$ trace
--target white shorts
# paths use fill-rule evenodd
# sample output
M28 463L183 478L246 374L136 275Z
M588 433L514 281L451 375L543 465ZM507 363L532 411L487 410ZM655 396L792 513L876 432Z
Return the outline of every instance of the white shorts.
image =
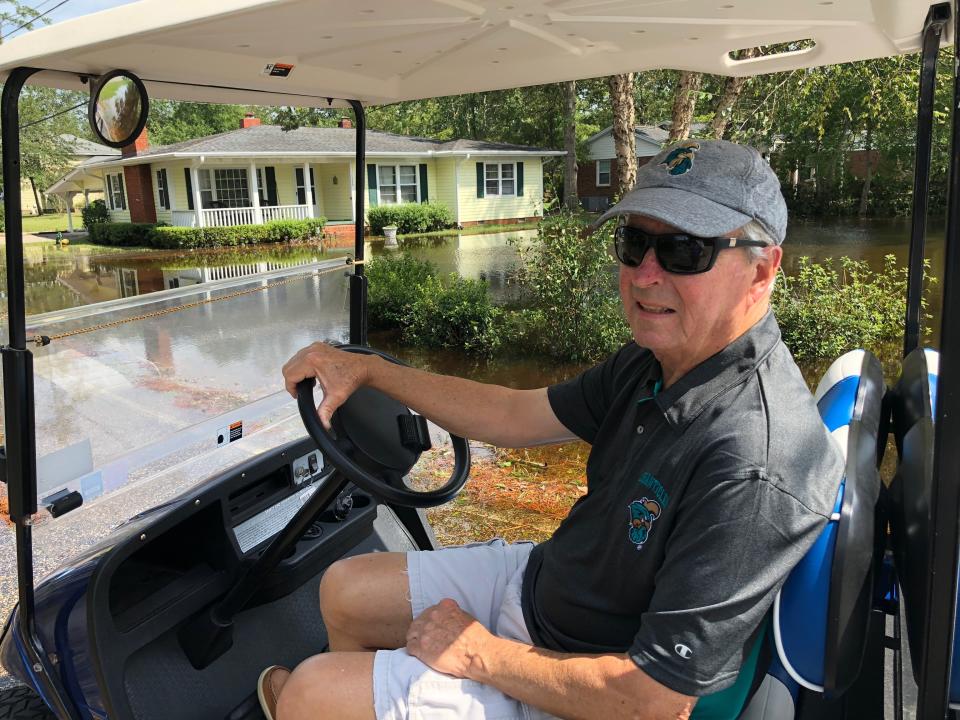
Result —
M508 544L498 539L488 542L433 551L408 552L407 557L411 604L414 618L444 598L451 598L489 630L498 636L532 645L522 614L520 596L523 574L533 543ZM376 652L373 674L374 703L377 720L550 720L553 716L511 698L493 687L474 681L459 679L434 671L404 649Z

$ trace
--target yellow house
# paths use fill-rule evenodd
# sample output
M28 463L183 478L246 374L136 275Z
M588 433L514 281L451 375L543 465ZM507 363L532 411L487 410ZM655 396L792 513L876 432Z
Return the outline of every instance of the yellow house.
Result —
M71 151L70 170L66 175L49 188L43 191L43 195L52 195L60 197L68 210L68 221L72 227L72 212L80 209L96 199L103 199L103 179L98 175L88 173L89 166L105 161L120 158L122 151L69 134L62 134L61 138ZM39 214L35 197L28 180L21 193L21 204L24 214Z
M101 177L111 218L118 222L163 222L177 226L211 226L255 224L278 219L303 219L322 216L328 219L328 235L342 225L344 234L352 233L356 171L354 159L355 132L347 119L334 128L303 127L289 132L247 116L240 129L167 146L149 147L145 134L118 156L89 165L84 171ZM542 216L544 159L564 152L523 146L467 140L443 141L366 131L367 165L361 171L367 193L366 206L429 201L446 204L459 226L483 223L503 223Z

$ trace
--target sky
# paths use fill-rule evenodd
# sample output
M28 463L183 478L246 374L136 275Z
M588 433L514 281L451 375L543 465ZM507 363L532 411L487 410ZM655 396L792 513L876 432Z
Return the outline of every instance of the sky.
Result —
M126 4L135 0L68 0L65 4L45 16L49 20L54 23L71 18ZM61 0L22 0L27 4L42 13L47 10L58 5Z

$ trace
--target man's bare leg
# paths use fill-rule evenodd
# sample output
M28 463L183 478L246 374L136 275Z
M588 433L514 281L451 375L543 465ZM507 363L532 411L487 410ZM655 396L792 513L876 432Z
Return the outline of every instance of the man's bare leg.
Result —
M328 653L311 657L300 664L284 684L277 708L277 720L315 720L329 718L340 720L375 720L373 692L373 672L374 654L369 652Z
M406 633L412 620L406 553L372 553L344 559L333 564L325 573L320 585L320 606L322 618L326 626L331 651L369 651L405 647Z

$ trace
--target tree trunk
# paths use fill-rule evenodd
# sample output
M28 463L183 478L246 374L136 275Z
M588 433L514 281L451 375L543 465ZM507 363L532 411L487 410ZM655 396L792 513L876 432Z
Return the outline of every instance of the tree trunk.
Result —
M30 184L32 189L36 204L37 210L37 215L39 216L43 214L43 208L41 204L39 195L33 177L29 177Z
M633 95L634 73L609 76L608 80L613 114L613 133L617 163L618 184L617 193L621 198L632 189L636 181L637 164L636 155L635 120L635 111Z
M866 217L868 210L869 193L871 188L872 180L872 124L868 124L866 136L866 147L865 151L866 163L866 175L862 189L858 214L862 218Z
M572 211L578 209L577 182L576 129L576 81L563 82L564 98L564 148L567 153L565 159L564 192L564 202L566 207Z
M672 125L668 142L674 142L685 139L689 136L698 96L702 82L702 73L681 71L679 77L672 110Z
M709 136L722 140L731 117L733 109L749 79L745 77L728 77L725 82L724 89L717 103L714 115L710 123ZM759 48L748 48L741 52L739 59L748 59L756 56Z

